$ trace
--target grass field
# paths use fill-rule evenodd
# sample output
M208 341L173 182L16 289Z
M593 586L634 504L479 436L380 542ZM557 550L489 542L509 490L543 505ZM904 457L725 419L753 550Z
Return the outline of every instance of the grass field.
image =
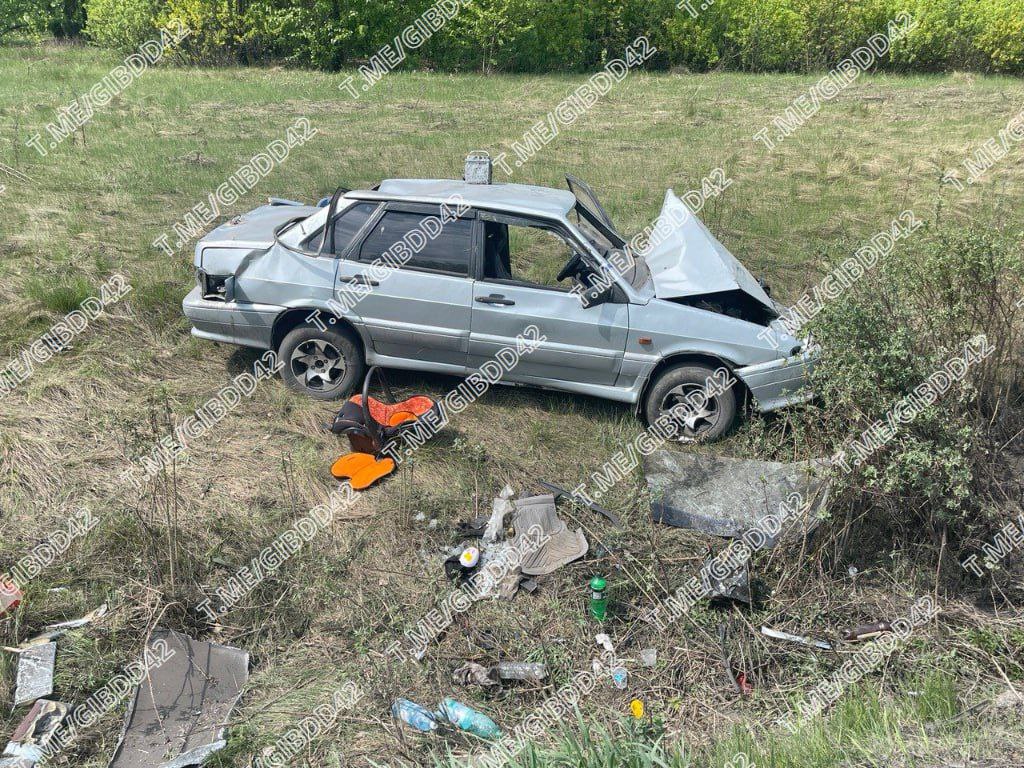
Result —
M79 702L137 656L148 629L158 623L248 649L251 680L216 766L242 766L349 680L365 694L295 759L316 768L393 763L428 765L480 748L462 736L417 737L395 727L388 708L399 695L429 706L452 694L512 728L594 657L596 624L586 617L587 582L594 573L609 573L614 618L606 627L625 658L653 645L660 654L655 669L632 664L627 692L602 682L580 705L580 717L620 735L587 745L552 733L538 741L574 765L651 764L617 727L635 696L660 723L677 765L722 765L743 748L763 766L897 765L935 768L977 759L980 765L1020 765L1020 710L991 708L992 697L1022 676L1020 623L965 601L948 600L940 621L922 630L829 719L796 736L760 736L758 728L837 667L844 657L774 643L749 630L763 624L820 634L897 614L935 585L910 548L795 564L779 551L757 565L776 592L756 614L731 613L737 650L758 682L753 697L736 697L721 675L714 635L722 614L702 608L661 634L636 619L645 601L673 589L697 568L705 552L701 538L648 522L639 474L604 499L627 523L619 533L584 511L562 513L587 531L593 553L510 602L481 603L459 617L418 665L388 662L384 649L447 595L441 551L458 541L452 525L485 509L505 482L522 492L538 477L573 487L642 429L628 409L598 400L522 390L495 390L468 409L395 478L375 489L212 627L194 606L333 489L328 464L347 447L320 428L334 409L287 393L278 380L263 385L182 460L140 493L118 482L123 468L255 360L256 354L191 339L179 303L193 283L190 246L169 257L150 243L301 116L319 132L224 216L253 208L269 195L314 201L338 186L367 186L389 177L456 177L469 150L504 151L580 82L570 77L500 77L393 73L356 101L337 88L344 75L272 70L161 68L147 72L68 140L42 157L24 143L118 62L108 54L82 48L0 48L0 160L29 178L0 177L0 351L12 358L115 271L129 278L133 292L0 403L0 562L7 568L83 504L100 519L99 526L30 584L23 607L0 623L4 644L22 641L48 622L76 617L107 600L112 611L96 625L60 640L56 698ZM1024 81L972 75L861 78L771 153L750 137L818 79L801 76L635 74L514 174L514 180L561 186L566 171L590 181L624 231L637 232L657 215L665 189L688 190L718 166L735 182L702 215L715 234L783 299L795 299L824 269L824 254L853 248L908 207L920 217L1017 230L1024 226L1024 155L1019 147L962 194L940 180L1024 106ZM548 661L554 681L497 700L451 685L451 671L463 661L498 658ZM123 704L110 712L55 765L105 766L120 729ZM442 396L457 380L399 373L400 389ZM738 455L749 451L757 419L716 450ZM4 654L0 701L12 700L14 663ZM0 736L8 735L23 713L4 711Z

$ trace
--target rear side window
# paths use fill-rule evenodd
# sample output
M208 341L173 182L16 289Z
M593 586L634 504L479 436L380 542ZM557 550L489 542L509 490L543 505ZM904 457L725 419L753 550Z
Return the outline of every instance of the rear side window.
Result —
M369 262L381 259L387 266L429 270L464 275L469 275L472 246L472 220L460 219L443 221L440 217L400 211L388 211L367 236L361 248L359 260Z

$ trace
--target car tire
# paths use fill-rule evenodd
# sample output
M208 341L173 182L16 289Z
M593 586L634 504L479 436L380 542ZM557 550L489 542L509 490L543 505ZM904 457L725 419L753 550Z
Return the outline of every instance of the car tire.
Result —
M737 394L733 385L721 393L720 387L714 386L710 398L707 394L708 383L720 381L713 368L698 364L682 364L668 368L659 375L649 388L644 404L644 415L648 424L653 424L677 404L683 403L691 393L695 398L695 411L691 418L679 423L681 430L676 434L680 442L713 441L721 438L731 429L736 421L738 411Z
M360 346L352 334L331 328L322 329L311 325L301 325L288 333L281 342L278 352L279 358L283 364L281 371L282 380L289 389L317 400L336 400L346 396L361 382L365 373L365 364Z

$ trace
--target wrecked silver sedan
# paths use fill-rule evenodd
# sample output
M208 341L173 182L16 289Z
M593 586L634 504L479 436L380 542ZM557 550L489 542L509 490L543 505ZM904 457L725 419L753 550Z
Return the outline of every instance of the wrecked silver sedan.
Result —
M317 399L343 398L361 379L367 365L460 375L471 374L530 326L538 328L540 342L505 375L502 382L601 397L635 405L650 424L671 412L684 438L715 439L731 428L745 400L762 413L804 400L811 356L799 340L769 326L782 308L670 190L652 235L641 249L623 238L589 186L569 176L569 190L506 183L395 179L366 190L338 191L327 205L312 207L279 199L226 222L199 240L194 254L198 283L182 304L197 338L278 351L286 385Z

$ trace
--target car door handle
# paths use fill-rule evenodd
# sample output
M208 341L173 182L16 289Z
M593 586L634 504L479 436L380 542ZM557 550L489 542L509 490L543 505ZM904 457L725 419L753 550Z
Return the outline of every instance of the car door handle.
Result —
M357 283L374 287L379 286L379 282L368 278L364 275L361 274L350 277L339 278L339 282L350 284Z
M494 305L511 306L515 304L515 301L506 298L502 295L494 294L490 294L492 295L476 297L476 301L481 303Z

